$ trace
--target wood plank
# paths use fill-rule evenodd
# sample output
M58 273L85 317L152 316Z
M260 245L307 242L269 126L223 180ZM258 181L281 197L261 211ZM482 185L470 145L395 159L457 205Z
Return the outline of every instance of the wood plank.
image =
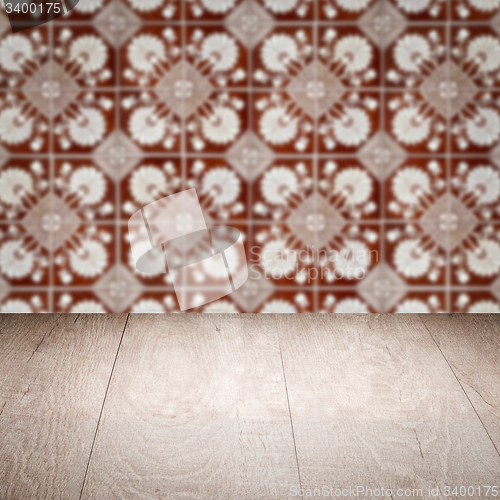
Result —
M158 499L285 499L290 484L298 485L298 476L279 346L273 320L267 321L256 315L131 315L115 367L89 468L83 499Z
M436 341L478 414L496 447L500 451L500 314L463 314L461 315L421 315L422 320Z
M291 315L283 318L280 328L282 350L301 480L303 489L329 487L400 488L421 489L424 496L429 497L428 488L462 485L497 485L500 459L472 407L429 333L416 315Z
M0 314L0 413L8 398L15 398L25 390L25 386L19 374L23 369L46 335L50 333L60 318L61 314L28 315L24 314Z
M47 332L49 320L43 315L26 315L24 319L16 322L2 318L2 327L10 331L13 326L26 336L24 340L14 333L8 333L10 337L19 339L18 345L34 345L34 340L44 333L34 331L41 324L46 335L29 355L24 347L16 349L24 355L17 356L19 366L15 373L17 387L24 387L21 393L12 393L6 404L0 417L0 499L75 499L79 498L103 400L127 315L62 315L51 332ZM10 350L16 351L13 339L2 351L5 357Z

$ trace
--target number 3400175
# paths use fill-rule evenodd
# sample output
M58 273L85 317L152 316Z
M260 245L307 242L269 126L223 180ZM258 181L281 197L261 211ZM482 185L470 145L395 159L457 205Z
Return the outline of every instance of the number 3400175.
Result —
M14 5L11 3L6 3L6 12L9 14L14 12L17 13L50 13L52 12L57 14L61 12L60 3L52 3L48 2L46 3L26 2L24 3L18 3Z

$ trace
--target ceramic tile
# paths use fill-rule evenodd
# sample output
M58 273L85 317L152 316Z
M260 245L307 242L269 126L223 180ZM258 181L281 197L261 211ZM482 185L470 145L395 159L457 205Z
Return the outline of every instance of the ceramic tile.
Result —
M500 192L496 190L500 188L500 183L498 179L499 173L499 166L495 158L467 157L455 157L451 164L451 195L463 205L470 213L469 218L481 221L497 220L500 218L499 201ZM457 217L458 221L462 217Z
M22 223L1 223L0 228L0 257L1 283L5 288L35 286L49 286L51 264L50 259L50 230L46 225Z
M447 277L447 259L448 237L446 223L436 223L431 222L418 224L386 224L384 231L384 253L382 257L395 276L410 286L420 286L445 285Z
M460 106L454 109L450 113L450 124L451 144L450 149L453 154L459 154L463 153L472 154L485 154L489 153L496 155L500 149L500 117L499 113L500 99L500 95L497 91L481 90L472 96Z
M446 294L442 290L436 289L435 291L431 290L426 292L411 291L405 294L388 312L395 313L441 313L446 312Z
M101 18L108 13L115 13L117 10L117 5L122 3L116 0L92 0L88 2L81 2L67 14L61 17L56 19L54 24L60 25L87 24L93 24L98 23ZM108 28L112 26L111 23Z
M380 95L374 92L356 91L344 92L330 107L317 106L317 151L324 154L361 154L365 146L370 143L372 139L376 140L377 135L381 131L380 124Z
M37 72L47 70L51 51L48 28L44 26L28 30L25 35L13 35L10 29L4 30L0 36L0 49L3 55L0 59L0 86L3 88L20 89L25 86L37 90L42 90L33 85L33 77Z
M457 88L469 88L471 94L473 90L479 91L483 87L489 88L498 87L500 83L500 62L496 56L500 48L500 34L493 24L489 25L471 25L464 24L453 27L450 34L450 50Z
M316 1L312 0L253 0L259 5L271 16L278 21L284 22L289 21L313 21L316 15L315 8Z
M389 88L394 87L412 90L424 89L424 91L437 91L445 88L450 73L455 71L462 76L458 68L451 66L447 57L447 36L445 26L419 26L410 25L406 26L396 26L402 28L396 37L392 38L385 51L384 70L384 84ZM465 74L457 84L465 85L466 78Z
M263 87L277 89L284 89L288 87L297 90L307 90L313 87L314 83L317 78L318 66L314 45L315 34L312 27L278 25L269 27L269 31L252 50L252 83L255 88Z
M69 313L99 313L116 312L113 308L109 308L96 294L89 291L81 291L68 289L67 291L61 292L56 292L54 295L54 312Z
M119 85L123 87L137 87L144 89L166 88L173 91L182 92L182 79L186 75L182 59L183 53L182 45L183 37L181 28L177 26L168 27L155 25L153 26L144 26L134 32L133 36L129 37L119 48L120 68Z
M125 223L128 221L132 214L149 204L168 195L176 193L183 190L183 168L181 160L175 157L167 158L150 157L148 158L137 158L135 163L126 174L121 178L120 183L121 217Z
M314 165L312 159L299 159L283 158L277 159L269 158L269 164L252 185L252 217L256 220L268 220L276 223L298 219L307 219L310 210L314 214L315 207L314 172Z
M500 4L494 0L135 0L88 0L49 24L13 36L4 13L0 41L0 311L179 312L179 306L169 274L145 274L135 269L128 234L128 218L141 208L168 195L195 187L207 225L233 225L243 234L250 278L241 288L216 302L194 308L190 312L465 312L498 311L500 302L500 87Z
M251 16L253 8L254 7L243 0L224 0L220 1L210 0L193 0L185 3L185 19L191 21L196 21L201 19L210 21L216 23L220 23L230 18L241 11L243 16ZM251 24L251 18L246 22Z
M233 148L244 135L248 126L248 101L246 92L229 91L225 92L220 91L211 93L205 92L199 95L199 105L189 114L190 109L185 115L185 146L188 153L204 154L209 153L221 154Z
M369 281L370 275L380 262L381 254L380 225L374 224L339 223L339 221L321 221L317 215L319 221L315 227L315 249L314 256L318 270L318 283L323 286L340 286L364 290L366 288L365 281Z
M421 88L420 92L415 91L401 92L397 91L386 93L385 106L384 127L391 140L397 148L406 154L433 154L446 152L448 144L448 116L449 100L447 94L432 90L423 92Z
M446 159L437 159L412 157L404 159L399 167L394 170L385 180L384 215L386 219L406 221L415 221L436 222L446 217L451 203L455 207L459 201L451 200L447 192L448 180ZM468 213L466 207L461 208L460 215Z
M460 241L453 246L450 257L451 273L451 281L453 285L462 286L489 286L493 288L500 277L500 226L492 222L478 224L474 227L457 222L455 231L459 236Z
M288 291L277 290L262 303L255 311L259 313L301 313L314 312L314 296L307 288L306 290Z
M318 299L318 307L317 312L324 313L338 313L342 314L353 313L371 313L376 311L362 296L354 291L347 291L328 290L320 292Z
M116 86L117 82L115 54L114 46L101 31L91 25L73 25L69 26L59 26L55 27L52 34L53 42L51 56L50 70L55 77L60 77L60 89L70 88L71 89L77 85L83 88L110 87Z
M113 265L116 259L115 230L114 224L99 225L84 223L78 226L74 225L60 227L64 234L64 240L58 246L54 242L53 255L53 283L58 286L89 286L96 285Z
M196 159L191 159L186 162L186 189L195 188L198 194L205 220L210 222L223 224L227 221L237 221L246 220L248 209L248 186L246 181L242 176L225 158L209 157L200 157Z
M116 94L110 91L92 90L84 90L80 88L71 90L63 89L57 97L53 96L50 110L52 122L51 131L53 135L53 152L59 154L89 154L96 150L112 135L116 127Z
M133 150L136 154L147 153L179 153L183 141L182 98L181 105L177 105L178 97L174 96L174 101L163 98L159 92L146 90L141 92L137 91L124 91L120 93L119 100L120 111L119 133L122 146Z
M314 95L308 94L306 90L292 93L279 91L271 92L253 92L252 97L252 131L264 144L268 148L275 153L282 154L310 154L314 151L315 121L315 100Z
M333 221L338 220L352 221L371 220L379 220L381 216L380 197L380 181L376 173L359 158L344 158L340 157L330 160L326 159L319 161L318 184L318 213L323 214L324 219Z
M363 31L363 25L341 25L334 28L327 26L318 28L318 66L316 71L319 81L325 80L321 91L326 92L332 87L341 88L380 87L381 50L379 38Z
M123 0L123 5L135 16L143 22L158 22L167 23L180 20L183 14L183 0Z
M479 0L456 0L451 3L451 18L454 20L480 22L486 22L497 19L500 12L500 6L496 1L490 2L486 2Z
M477 289L462 291L457 291L452 294L452 312L465 313L496 313L500 312L499 299L498 292L492 292L488 288L484 289Z
M41 154L47 154L50 150L51 143L50 130L51 119L50 112L50 95L44 91L25 89L24 93L14 90L0 92L0 152L3 157L13 154L35 155L38 159Z
M19 292L13 291L4 295L0 293L2 297L0 300L0 313L39 313L50 312L49 296L47 292L41 292L37 290Z
M446 20L448 15L448 6L449 2L446 0L426 0L422 1L418 0L386 0L389 5L394 8L409 21L430 22L440 21L442 22Z
M354 22L364 18L371 13L376 13L375 17L383 13L382 4L384 2L379 2L376 0L362 0L358 1L340 0L318 0L318 19L325 21L329 21Z
M0 221L7 223L26 220L34 224L42 222L44 214L38 207L44 206L44 202L49 198L50 184L50 166L47 159L21 158L11 158L7 157L0 160Z

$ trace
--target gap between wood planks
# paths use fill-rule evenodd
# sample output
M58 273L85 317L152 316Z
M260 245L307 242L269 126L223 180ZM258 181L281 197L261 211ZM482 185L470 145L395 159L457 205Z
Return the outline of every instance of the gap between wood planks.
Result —
M116 363L122 342L124 335L128 322L130 316L130 312L127 316L115 357L110 374L104 397L94 435L88 461L86 467L85 473L80 492L79 499L82 497L88 472L94 446L96 441L97 435L107 396ZM75 321L76 324L76 318Z
M441 348L441 347L430 330L427 325L422 318L421 312L418 316L420 320L426 329L436 345L447 364L467 399L473 409L489 439L493 446L497 454L500 456L500 451L497 447L477 410L472 402L463 385L456 373L452 365L449 361Z

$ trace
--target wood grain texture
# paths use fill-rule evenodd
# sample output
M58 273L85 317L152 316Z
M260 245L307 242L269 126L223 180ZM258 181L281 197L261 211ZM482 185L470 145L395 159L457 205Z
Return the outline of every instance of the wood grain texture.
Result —
M75 499L79 498L103 400L127 315L64 315L60 317L47 315L28 315L21 319L8 316L0 318L0 356L8 362L0 366L2 393L9 395L0 417L0 496L1 500L56 499Z
M131 315L111 381L82 499L253 499L285 499L290 485L298 485L298 475L280 353L274 320L264 321L253 315Z
M57 314L33 315L13 314L5 314L0 316L0 414L8 399L16 398L27 389L22 375L27 363L39 346L45 336L49 334L59 320L61 315Z
M498 451L500 447L500 314L468 314L466 315L420 315L421 319L431 333L474 407Z
M425 327L416 315L291 315L280 320L279 329L302 487L307 488L362 486L422 489L427 496L428 488L436 486L497 484L500 460L482 425L441 353Z

